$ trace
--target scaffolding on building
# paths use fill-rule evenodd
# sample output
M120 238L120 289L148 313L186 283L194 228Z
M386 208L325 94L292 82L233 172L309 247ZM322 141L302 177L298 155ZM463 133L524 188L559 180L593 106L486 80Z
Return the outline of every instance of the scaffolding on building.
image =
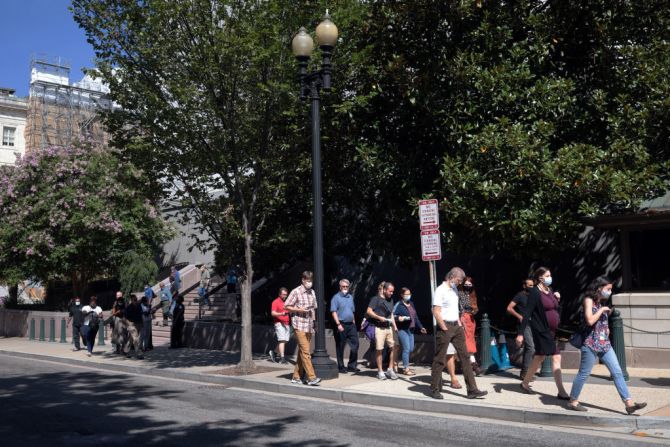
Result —
M108 135L103 126L99 114L101 110L111 109L112 103L108 96L108 87L87 74L80 82L70 83L71 63L60 58L52 58L44 56L33 56L30 64L31 76L25 137L26 141L26 152L42 149L51 146L66 146L78 141L89 141L93 144L103 146L108 143Z

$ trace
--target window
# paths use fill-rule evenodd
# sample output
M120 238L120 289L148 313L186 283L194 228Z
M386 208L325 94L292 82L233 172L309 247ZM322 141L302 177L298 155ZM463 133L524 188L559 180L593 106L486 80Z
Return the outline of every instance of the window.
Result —
M2 140L2 145L4 146L8 146L12 147L15 146L15 138L16 128L14 127L4 127L3 129Z

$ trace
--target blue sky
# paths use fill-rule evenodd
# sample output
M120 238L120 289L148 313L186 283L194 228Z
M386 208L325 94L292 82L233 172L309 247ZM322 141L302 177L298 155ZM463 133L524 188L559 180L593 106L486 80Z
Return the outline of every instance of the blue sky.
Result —
M33 53L62 58L71 62L70 81L79 81L83 75L80 69L93 66L94 53L91 47L86 41L85 34L74 21L69 10L70 0L0 0L0 86L14 88L18 96L28 96L30 72L30 60Z

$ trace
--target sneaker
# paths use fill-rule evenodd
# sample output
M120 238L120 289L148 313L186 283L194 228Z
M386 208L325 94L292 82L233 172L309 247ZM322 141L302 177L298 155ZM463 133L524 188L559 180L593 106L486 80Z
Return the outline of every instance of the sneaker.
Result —
M397 380L398 378L394 370L389 368L386 372L387 377L392 380Z
M89 357L93 356L92 355L92 353L88 352L87 355Z
M348 373L347 372L347 369L344 367L339 367L338 369L339 373L344 374Z
M315 377L315 378L307 382L307 385L312 386L316 386L319 382L320 384L321 379L317 377Z
M488 394L488 392L486 391L479 390L476 390L468 392L466 397L469 399L473 399L482 397Z
M293 378L291 381L291 384L303 384L303 381L302 380Z
M279 363L285 365L289 363L286 359L285 357L282 357Z
M269 350L269 352L268 353L270 358L273 363L277 363L275 352L273 350Z
M351 368L352 367L348 368L347 367L347 371L353 373L357 373L361 371L359 368L355 367Z
M585 407L578 403L576 404L568 403L567 406L567 408L571 410L580 412L584 412L589 411Z
M385 380L387 379L386 375L382 372L378 372L378 375L377 376L379 380Z

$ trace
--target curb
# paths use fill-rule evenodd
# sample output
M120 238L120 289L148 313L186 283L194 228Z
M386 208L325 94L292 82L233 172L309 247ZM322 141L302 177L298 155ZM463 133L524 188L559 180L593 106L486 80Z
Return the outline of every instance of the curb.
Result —
M198 373L193 373L136 366L94 362L85 360L71 359L41 354L34 354L0 350L0 354L14 357L49 361L69 365L88 367L102 370L208 383L280 394L315 398L339 402L369 405L422 412L443 413L531 424L559 426L615 427L633 430L643 430L664 428L670 430L670 418L645 416L571 414L553 410L541 411L524 408L495 406L477 402L463 402L437 401L427 397L410 398L323 387L312 387L284 384L234 376L216 376Z

